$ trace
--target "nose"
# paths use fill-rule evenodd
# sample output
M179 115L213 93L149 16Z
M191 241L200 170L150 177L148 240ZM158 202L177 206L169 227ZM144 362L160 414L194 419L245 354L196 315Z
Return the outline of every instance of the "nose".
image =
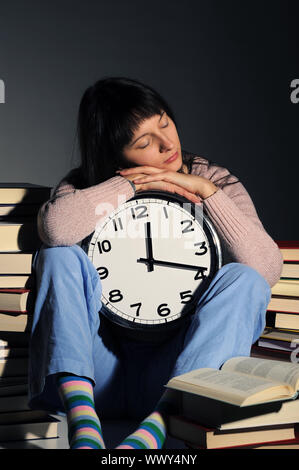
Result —
M167 150L165 151L167 151L171 150L174 146L174 142L170 139L165 136L161 136L160 148L160 152Z

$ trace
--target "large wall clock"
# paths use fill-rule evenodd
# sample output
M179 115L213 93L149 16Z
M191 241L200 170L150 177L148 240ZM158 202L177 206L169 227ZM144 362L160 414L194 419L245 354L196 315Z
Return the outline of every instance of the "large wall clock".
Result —
M137 192L134 197L122 204L105 218L92 234L86 252L97 270L102 284L101 311L110 321L119 326L137 331L143 330L159 331L172 328L194 312L194 308L200 296L204 291L221 265L222 260L220 242L212 224L200 205L195 204L183 197L173 193L153 190Z

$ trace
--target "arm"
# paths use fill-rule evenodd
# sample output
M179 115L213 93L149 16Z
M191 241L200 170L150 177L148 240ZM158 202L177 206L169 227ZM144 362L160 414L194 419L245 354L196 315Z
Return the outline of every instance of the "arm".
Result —
M49 246L69 246L77 243L86 237L95 230L96 226L105 217L122 203L134 196L134 191L133 187L129 181L121 176L115 176L104 182L85 189L77 189L65 180L62 180L56 187L50 200L46 201L39 210L37 218L38 234L43 243Z
M203 200L203 205L205 211L212 221L225 248L235 262L239 262L250 266L257 270L267 281L271 287L277 283L281 274L283 263L283 259L280 251L277 245L265 230L258 216L253 203L248 193L242 183L226 169L215 165L210 165L202 175L212 181L219 189L209 197Z
M193 161L191 174L182 174L178 172L165 171L153 172L150 167L141 167L142 171L146 173L144 177L133 180L136 185L137 191L143 189L149 184L160 182L169 182L181 186L189 192L199 195L201 202L196 204L203 204L203 208L214 224L222 244L224 255L230 260L248 265L257 270L267 281L271 287L280 279L283 261L279 248L265 230L258 216L252 201L249 195L244 187L235 176L231 175L227 169L219 166L201 157L196 157ZM139 167L121 171L121 175L141 171Z
M233 261L245 264L252 267L264 277L271 287L278 282L281 274L283 260L279 248L265 230L258 216L250 196L244 187L235 176L231 175L228 170L201 157L194 157L191 174L182 174L178 172L157 170L147 166L132 168L120 171L122 175L133 179L137 191L147 189L151 184L164 183L174 184L191 194L197 194L201 200L197 204L203 204L203 208L214 224L222 244L224 254ZM134 178L134 174L141 172L146 174L142 177Z

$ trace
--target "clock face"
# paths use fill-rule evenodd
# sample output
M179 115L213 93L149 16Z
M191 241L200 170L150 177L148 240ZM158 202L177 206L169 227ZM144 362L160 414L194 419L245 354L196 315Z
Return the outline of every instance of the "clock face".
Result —
M171 323L176 322L194 309L196 301L207 286L220 266L220 243L214 230L207 218L203 214L201 206L197 206L184 198L170 193L147 191L138 194L130 200L122 204L107 217L96 229L90 241L88 255L98 272L102 285L102 311L111 320L123 326L139 329L154 328L158 329L165 328Z

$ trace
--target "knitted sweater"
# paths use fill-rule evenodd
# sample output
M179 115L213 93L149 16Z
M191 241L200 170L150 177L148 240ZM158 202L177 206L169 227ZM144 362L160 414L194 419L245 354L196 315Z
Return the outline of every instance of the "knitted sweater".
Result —
M242 263L252 267L264 277L271 287L278 282L282 271L283 259L278 246L265 230L258 216L253 203L247 191L241 182L225 168L202 157L182 151L189 157L191 174L199 175L211 181L219 188L214 194L199 203L212 222L220 239L223 257L223 264L234 262ZM107 210L100 214L95 210L101 202L112 211L120 204L128 200L134 196L134 186L125 178L121 176L114 176L106 181L84 189L77 189L68 179L69 173L55 187L50 199L41 206L38 213L38 230L39 236L43 243L51 247L56 246L69 246L75 244L80 244L90 236L103 218L108 216Z

